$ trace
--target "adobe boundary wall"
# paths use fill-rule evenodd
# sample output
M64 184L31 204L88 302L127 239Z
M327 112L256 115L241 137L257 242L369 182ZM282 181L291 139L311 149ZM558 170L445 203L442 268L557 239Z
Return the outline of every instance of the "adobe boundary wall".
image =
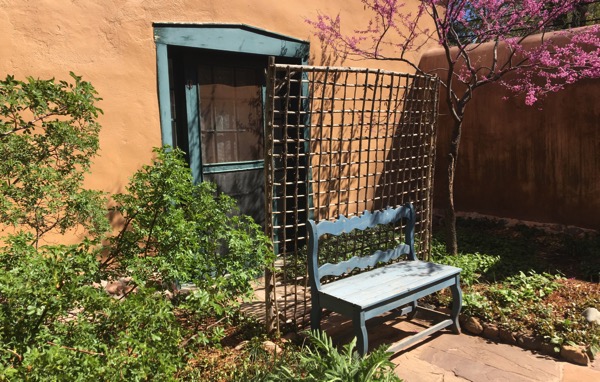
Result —
M587 80L569 86L561 92L550 95L538 105L525 106L524 97L512 95L499 84L491 84L476 90L473 100L468 104L464 121L455 182L455 205L457 211L534 222L567 225L596 230L600 229L600 80ZM440 97L434 202L435 209L444 209L447 192L447 168L452 122L442 93ZM439 69L446 65L442 49L428 51L421 59L420 67L428 72L443 74ZM486 48L480 53L484 56L491 51Z

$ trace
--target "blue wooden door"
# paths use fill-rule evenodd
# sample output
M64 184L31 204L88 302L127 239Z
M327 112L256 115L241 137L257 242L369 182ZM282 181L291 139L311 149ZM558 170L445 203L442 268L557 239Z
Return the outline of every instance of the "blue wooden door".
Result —
M265 56L194 49L181 51L179 66L184 75L180 80L185 90L185 111L181 108L179 115L185 113L187 136L181 137L181 145L188 153L190 165L196 181L210 181L216 183L218 191L229 195L236 199L241 213L251 216L257 223L264 225L265 214L264 197L264 114L265 69L269 59ZM180 117L178 127L183 124Z
M241 212L254 218L257 223L264 224L264 123L263 115L264 69L255 65L249 60L239 62L234 60L212 64L201 61L198 66L198 78L201 152L202 160L202 179L216 183L220 191L234 197L238 202Z

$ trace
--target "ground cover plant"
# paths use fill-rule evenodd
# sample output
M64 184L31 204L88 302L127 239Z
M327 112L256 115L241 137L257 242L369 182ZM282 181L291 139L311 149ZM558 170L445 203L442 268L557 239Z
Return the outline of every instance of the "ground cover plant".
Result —
M313 331L308 333L310 341L312 346L304 346L298 354L297 362L292 366L281 363L266 376L265 381L287 381L291 382L300 380L310 382L330 381L393 382L400 382L399 378L393 373L394 365L389 359L390 354L386 353L385 348L381 347L373 351L364 357L360 357L355 350L356 339L343 346L341 351L333 345L332 340L324 332Z
M295 342L280 340L276 348L265 349L264 342L268 337L264 332L264 325L252 320L245 319L228 328L228 334L221 342L221 346L201 349L180 374L181 379L222 382L229 381L264 382L277 381L316 381L365 382L387 381L402 382L394 373L394 365L389 359L390 355L383 346L371 352L365 357L359 357L355 349L355 340L338 349L324 332L316 331L299 332Z
M565 344L584 346L592 353L599 351L600 339L600 326L586 321L582 314L585 309L592 307L600 308L600 236L596 233L553 232L523 225L510 226L500 221L464 219L459 221L458 230L463 250L458 256L448 255L440 241L440 231L435 236L432 256L435 261L455 265L463 269L462 276L464 304L463 313L512 332L534 337L556 347ZM441 293L435 303L446 304L450 298Z

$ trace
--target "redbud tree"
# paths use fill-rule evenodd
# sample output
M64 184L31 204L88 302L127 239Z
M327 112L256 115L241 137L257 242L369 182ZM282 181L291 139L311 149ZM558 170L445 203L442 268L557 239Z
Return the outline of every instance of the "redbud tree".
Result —
M456 223L453 188L463 123L466 107L476 94L476 90L491 83L499 83L522 97L527 105L533 105L549 93L560 91L566 86L580 80L600 77L600 29L598 25L555 32L557 24L563 23L575 14L580 18L593 0L421 0L416 6L396 0L361 0L366 11L364 26L356 29L343 29L341 16L319 15L308 23L312 24L319 39L337 53L361 58L401 62L407 64L418 73L425 74L419 67L416 52L436 41L444 51L446 66L438 70L443 89L442 100L447 106L453 121L448 160L447 177L448 183L446 212L447 248L449 253L457 254ZM540 44L527 46L527 40L531 35L542 35ZM492 53L482 56L479 47L484 45Z

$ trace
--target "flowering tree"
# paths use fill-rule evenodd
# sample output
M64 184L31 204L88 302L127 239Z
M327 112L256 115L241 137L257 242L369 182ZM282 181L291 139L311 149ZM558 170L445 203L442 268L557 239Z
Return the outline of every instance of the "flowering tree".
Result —
M444 91L443 97L453 119L451 142L447 173L448 181L447 220L447 251L457 254L456 223L453 187L465 109L475 94L475 90L491 83L500 83L517 94L523 94L526 105L533 105L550 92L555 92L583 78L600 78L600 29L598 25L590 27L549 33L557 26L592 0L422 0L411 10L411 6L398 0L361 0L369 14L365 27L348 33L342 32L340 16L318 15L316 19L307 21L315 27L316 35L336 52L369 59L405 62L418 73L422 73L414 53L434 39L444 50L446 61L441 80ZM528 36L543 34L542 43L533 47L526 47ZM482 55L478 49L484 43L492 54Z

